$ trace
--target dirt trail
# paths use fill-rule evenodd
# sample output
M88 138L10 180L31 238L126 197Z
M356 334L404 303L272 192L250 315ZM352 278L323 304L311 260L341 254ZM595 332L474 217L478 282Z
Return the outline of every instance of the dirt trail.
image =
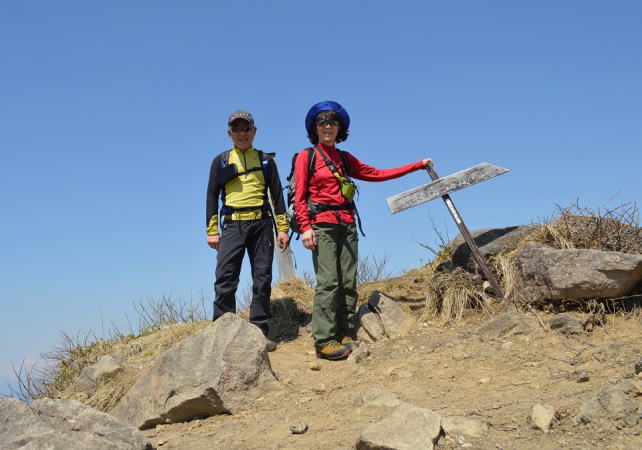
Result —
M312 351L312 339L305 331L294 341L280 343L278 350L270 355L272 367L282 384L282 389L265 396L251 410L232 416L219 416L178 424L163 425L145 432L154 444L163 449L348 449L353 447L362 430L385 416L390 411L385 407L364 406L360 394L369 386L397 393L399 398L420 407L429 408L443 415L461 415L487 420L491 427L484 437L468 441L469 448L490 449L512 449L603 448L642 449L642 422L634 428L617 429L614 424L577 424L575 418L582 403L598 392L633 374L634 363L640 358L642 345L642 324L635 318L610 317L605 326L577 336L566 336L537 327L529 335L484 340L472 332L489 317L473 311L460 324L445 326L423 323L405 337L369 345L370 358L360 363L318 360ZM529 427L528 416L534 403L552 405L560 417L547 434ZM306 433L296 436L289 431L289 423L301 419L310 426ZM462 447L451 438L443 438L436 448L452 449ZM580 382L575 371L588 371L589 381ZM314 364L320 366L320 370L311 370Z

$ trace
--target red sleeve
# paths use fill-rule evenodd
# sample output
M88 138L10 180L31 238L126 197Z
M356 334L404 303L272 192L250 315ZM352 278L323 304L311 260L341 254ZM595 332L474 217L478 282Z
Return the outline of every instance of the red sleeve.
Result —
M308 151L303 149L298 155L295 162L294 174L295 184L294 208L297 221L300 226L301 233L311 229L311 223L308 206L309 176L309 164Z
M345 152L347 156L351 171L351 176L356 179L372 182L377 182L384 181L400 177L424 168L424 163L421 161L394 168L386 169L381 170L368 165L362 162L349 153Z

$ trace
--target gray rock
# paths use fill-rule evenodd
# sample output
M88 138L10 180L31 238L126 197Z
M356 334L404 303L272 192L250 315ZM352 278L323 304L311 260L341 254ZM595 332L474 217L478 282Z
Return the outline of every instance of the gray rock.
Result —
M578 420L583 423L588 423L600 420L615 421L619 426L626 427L635 427L642 417L642 403L639 399L642 394L642 380L626 380L612 387L599 392L593 397L583 404L579 413Z
M398 307L394 299L378 291L374 291L368 299L369 307L380 316L384 331L387 337L392 338L396 338L407 334L415 325L415 321Z
M386 338L381 319L378 315L369 308L368 304L364 303L358 308L356 321L357 325L357 340L365 342L374 342L382 340Z
M511 248L521 239L533 231L536 227L525 225L520 225L501 228L492 228L475 230L470 233L484 258L488 258ZM460 266L469 271L474 271L477 266L471 251L468 245L461 234L458 234L449 244L452 250L451 257L453 264Z
M515 311L508 311L489 321L479 327L476 331L477 335L494 338L511 335L519 335L528 334L535 326L532 319L524 314L519 313Z
M367 427L361 434L356 443L356 448L360 450L365 449L397 449L401 450L432 449L440 433L441 427L441 416L431 410L416 407L406 403L402 403L392 413L380 421Z
M292 422L289 426L290 431L294 434L302 434L306 432L308 428L308 426L306 422L301 420L297 420L297 421Z
M365 360L370 354L370 352L367 345L363 344L353 349L347 359L350 362L359 363Z
M521 278L522 292L530 302L555 301L570 299L581 300L599 298L614 298L627 295L642 278L642 255L582 249L570 249L558 250L537 242L527 242L516 259Z
M225 314L209 326L185 339L158 358L152 367L141 376L113 410L112 414L141 429L153 427L158 424L176 422L223 413L233 413L249 408L254 400L269 391L277 388L279 384L271 368L265 347L265 338L259 329L234 314Z
M60 400L46 399L36 400L28 404L13 398L0 398L0 448L9 450L21 448L36 449L67 450L71 448L81 450L152 449L151 443L141 432L110 415L93 409L73 400Z
M553 407L549 405L544 405L534 404L531 410L530 417L529 417L532 428L539 429L543 431L544 433L548 433L550 427L555 417L555 411Z
M642 372L642 358L640 358L636 363L634 368L635 372L635 374Z
M555 316L550 320L549 324L550 328L559 332L563 334L582 334L584 331L584 325L587 321L580 318L572 313L562 313Z
M123 362L122 358L116 355L104 355L94 364L85 368L74 380L74 381L81 390L89 395L93 395L100 384L104 383L108 378L113 376L123 370L122 362Z
M441 425L446 435L450 436L454 438L461 436L472 438L478 438L484 435L488 430L488 423L478 419L459 416L444 416L442 419Z
M396 338L407 334L415 325L415 321L401 310L392 298L378 291L374 291L371 295L367 303L362 304L358 310L357 315L357 339L366 342L374 342L389 338Z

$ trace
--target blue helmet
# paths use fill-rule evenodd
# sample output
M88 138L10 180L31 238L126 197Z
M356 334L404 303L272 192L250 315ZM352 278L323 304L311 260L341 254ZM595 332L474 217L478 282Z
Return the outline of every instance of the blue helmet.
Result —
M305 125L308 134L312 128L319 113L331 110L338 114L341 120L344 129L348 130L350 123L350 118L347 112L340 104L333 101L324 101L318 103L311 107L306 116Z

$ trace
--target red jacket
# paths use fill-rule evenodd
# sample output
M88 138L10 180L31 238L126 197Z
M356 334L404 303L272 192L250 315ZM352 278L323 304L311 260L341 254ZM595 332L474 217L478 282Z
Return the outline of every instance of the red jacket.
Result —
M294 172L296 189L294 203L296 217L302 233L310 229L312 223L340 223L337 219L337 213L343 223L351 223L355 221L353 210L326 211L320 212L313 220L310 216L308 208L308 201L331 205L341 205L347 203L340 190L338 181L327 166L323 158L315 148L316 153L315 162L315 171L311 177L308 176L309 166L308 151L304 150L299 153L296 159ZM425 167L422 161L390 169L380 170L363 163L348 152L343 152L346 154L351 176L356 179L373 182L384 181L400 177ZM322 148L328 157L337 167L340 174L344 174L343 162L336 148L319 143L317 146Z

